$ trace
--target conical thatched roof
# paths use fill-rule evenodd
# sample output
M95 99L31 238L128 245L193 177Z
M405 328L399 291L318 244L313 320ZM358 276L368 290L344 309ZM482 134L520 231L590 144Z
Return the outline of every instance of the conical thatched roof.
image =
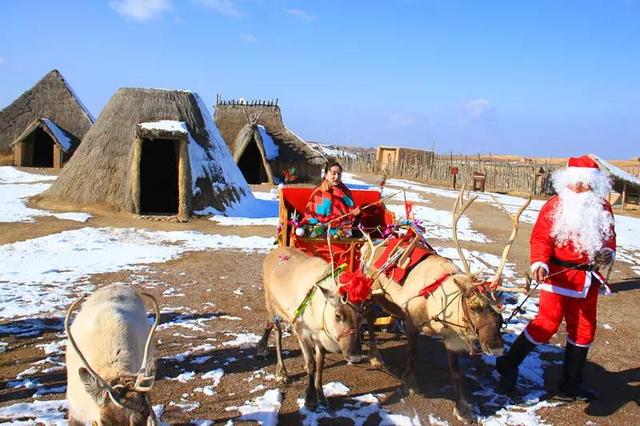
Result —
M90 113L82 104L62 75L58 70L52 70L33 86L0 112L0 154L12 151L10 145L36 120L46 117L71 136L73 146L78 143L93 124L94 120Z
M65 153L69 153L74 147L74 139L72 135L63 129L51 120L47 118L38 118L31 123L10 145L15 145L20 143L31 135L36 129L40 128L50 136L55 144Z
M295 166L299 181L305 181L310 182L319 180L321 176L321 169L327 160L322 154L307 145L305 141L286 127L283 121L281 111L278 105L270 104L250 104L219 101L216 106L215 121L227 145L237 160L242 153L237 150L247 149L248 144L247 136L257 134L255 128L247 127L252 118L256 119L255 124L263 126L269 136L278 148L278 156L268 160L273 177L283 180L283 171Z
M139 213L140 170L143 140L176 140L180 145L180 185L187 189L180 192L181 214L186 215L212 207L222 212L230 205L246 196L252 197L249 187L233 160L202 100L197 94L186 91L153 89L121 88L109 101L95 124L85 136L81 145L55 182L43 195L43 200L83 205L88 204L108 205L117 210Z

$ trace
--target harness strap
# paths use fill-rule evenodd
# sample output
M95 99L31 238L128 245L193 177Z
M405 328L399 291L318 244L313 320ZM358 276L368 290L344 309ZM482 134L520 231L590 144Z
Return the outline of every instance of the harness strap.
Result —
M418 296L427 297L428 297L439 287L451 276L455 274L452 273L444 273L443 275L438 278L431 284L423 288L418 294Z
M551 256L551 263L563 267L578 270L586 271L590 272L596 269L595 265L590 264L588 263L584 263L580 264L561 260Z
M342 264L334 270L326 274L321 278L317 281L314 284L309 290L299 306L294 312L293 322L301 316L306 308L310 303L320 283L327 278L333 276L334 278L341 273L346 269L346 264Z

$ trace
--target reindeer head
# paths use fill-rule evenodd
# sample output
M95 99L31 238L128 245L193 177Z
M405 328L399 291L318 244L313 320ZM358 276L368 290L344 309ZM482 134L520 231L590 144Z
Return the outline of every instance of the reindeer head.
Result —
M155 367L153 362L148 362L149 349L153 340L153 336L159 322L160 314L159 306L156 298L148 293L140 293L152 301L155 311L155 321L149 332L145 345L142 364L137 374L123 374L108 382L96 373L91 367L75 342L69 326L71 313L84 297L73 303L70 307L65 318L65 329L70 343L84 366L78 369L78 374L87 394L91 396L100 409L100 418L98 422L93 422L94 426L124 425L137 426L154 425L159 424L153 411L149 397L149 393L155 382Z
M500 285L506 261L512 245L516 238L519 225L519 217L529 204L532 197L513 215L494 197L499 206L511 217L512 225L512 232L509 240L503 251L501 261L494 278L489 281L479 280L476 274L472 273L457 237L457 223L464 212L478 196L471 197L464 204L464 185L454 205L452 216L452 229L454 242L466 273L454 275L454 280L460 289L462 297L462 307L467 326L473 331L472 336L484 353L492 355L500 355L503 350L503 343L500 331L503 320L501 314L503 306L496 296L496 292L501 291L509 292L518 291L528 291L524 289L503 287Z
M363 311L360 306L355 305L343 299L334 288L329 289L319 286L327 302L325 305L322 320L322 328L329 337L336 342L339 347L343 357L347 362L354 363L360 362L362 358L360 335L359 330L365 319Z

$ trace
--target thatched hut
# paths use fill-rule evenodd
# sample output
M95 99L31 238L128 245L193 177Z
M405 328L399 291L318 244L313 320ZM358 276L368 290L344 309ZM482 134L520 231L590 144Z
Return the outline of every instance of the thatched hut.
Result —
M610 178L612 183L612 190L619 195L615 200L612 193L609 197L609 201L615 206L619 206L623 211L630 205L640 206L640 177L635 176L605 160L594 154L589 154L592 159L597 162L601 170L605 172Z
M146 215L153 214L177 215L180 220L186 220L190 214L211 212L212 208L223 213L229 206L247 197L253 197L245 180L233 160L201 98L195 92L154 89L121 88L109 101L95 124L85 136L77 151L55 182L40 198L44 206L79 205L107 205L116 210Z
M326 157L311 147L302 139L284 125L280 108L276 102L254 101L250 102L240 101L224 101L218 97L215 114L215 121L238 166L249 183L277 183L289 180L290 171L295 170L296 182L318 182L321 177L321 169L327 161Z
M58 70L52 70L33 86L0 112L0 156L12 158L11 162L15 165L45 167L61 167L71 156L82 138L94 122L94 118L81 102Z

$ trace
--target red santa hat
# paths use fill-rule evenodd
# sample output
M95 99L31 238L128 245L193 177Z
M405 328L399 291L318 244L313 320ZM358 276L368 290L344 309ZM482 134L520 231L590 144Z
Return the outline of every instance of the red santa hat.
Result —
M576 183L581 182L593 186L594 181L596 180L600 173L599 165L590 155L584 155L580 157L570 157L567 162L567 177L569 181L568 183Z

